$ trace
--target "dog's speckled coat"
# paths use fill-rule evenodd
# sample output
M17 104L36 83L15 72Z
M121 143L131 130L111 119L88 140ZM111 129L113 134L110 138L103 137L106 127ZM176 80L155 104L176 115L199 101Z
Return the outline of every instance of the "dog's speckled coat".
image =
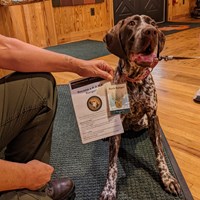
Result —
M114 84L122 83L126 83L130 101L131 112L127 114L121 115L122 122L125 130L131 130L138 131L147 128L156 154L156 164L162 181L166 190L169 192L177 195L180 191L180 187L177 181L170 173L166 163L162 148L160 128L157 113L157 99L156 90L152 75L150 74L144 79L136 81L126 81L128 76L130 80L140 76L150 67L152 68L157 64L157 60L154 58L152 63L148 63L137 61L137 57L134 61L132 58L133 55L152 55L157 49L158 55L161 52L164 46L165 40L163 33L159 31L154 20L147 16L141 15L134 15L118 22L106 35L104 39L105 42L109 51L119 57L119 63L116 69L114 80ZM100 196L100 200L116 200L116 189L117 171L118 173L117 164L118 152L120 147L121 135L117 135L109 138L109 165L106 183Z

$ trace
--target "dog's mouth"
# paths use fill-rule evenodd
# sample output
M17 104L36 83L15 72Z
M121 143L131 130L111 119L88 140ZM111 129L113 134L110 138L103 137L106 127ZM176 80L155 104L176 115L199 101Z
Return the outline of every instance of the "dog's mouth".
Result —
M129 58L131 62L135 62L138 65L144 67L151 68L155 67L156 63L157 65L158 60L155 53L154 52L155 48L152 47L154 46L150 43L146 45L143 50L138 53L131 53L129 57Z

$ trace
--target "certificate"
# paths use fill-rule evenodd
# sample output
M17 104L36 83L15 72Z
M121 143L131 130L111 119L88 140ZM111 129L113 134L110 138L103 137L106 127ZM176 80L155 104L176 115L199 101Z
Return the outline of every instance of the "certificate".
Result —
M82 142L83 144L87 143L108 137L115 135L120 134L124 132L123 128L119 114L111 116L109 112L108 105L107 95L106 90L107 85L110 83L100 78L85 78L70 82L70 87L72 99L73 104L78 125Z

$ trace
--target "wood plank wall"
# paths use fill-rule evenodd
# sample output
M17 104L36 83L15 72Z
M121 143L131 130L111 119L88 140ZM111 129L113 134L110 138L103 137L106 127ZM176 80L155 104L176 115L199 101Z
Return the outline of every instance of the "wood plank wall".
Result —
M191 11L196 5L196 0L167 0L167 19L168 21L172 21L182 17L189 16Z
M56 34L54 18L53 13L53 9L49 0L44 2L34 3L22 5L18 5L6 7L0 7L0 33L1 33L7 36L14 37L32 44L42 47L49 46L57 44L57 38Z
M0 33L7 36L14 37L27 42L38 46L43 47L51 46L67 42L93 37L96 35L103 34L113 25L113 0L106 0L102 3L78 6L56 7L57 8L52 7L52 3L51 0L45 0L40 2L23 5L18 5L6 7L0 7ZM194 7L196 0L176 0L177 3L173 5L173 0L168 0L167 11L168 14L167 19L171 21L172 20L182 16L189 15L191 8ZM90 11L91 7L95 9L95 15L91 17Z
M53 8L51 0L47 0L40 2L23 5L18 5L6 7L0 7L0 33L7 36L14 37L38 46L43 47L51 46L70 41L78 40L90 37L90 36L95 34L104 33L113 25L112 0L106 0L102 3L79 6L75 6L59 7ZM95 9L95 15L91 17L90 11L91 7Z
M104 33L112 26L113 22L113 14L111 13L112 9L112 2L109 0L105 0L105 2L104 3L85 5L83 6L65 7L54 8L55 23L56 31L57 31L58 43L61 43L73 40L79 40L85 38L87 38L93 35L94 36L95 34ZM95 12L95 16L91 16L90 12L91 8L94 8Z

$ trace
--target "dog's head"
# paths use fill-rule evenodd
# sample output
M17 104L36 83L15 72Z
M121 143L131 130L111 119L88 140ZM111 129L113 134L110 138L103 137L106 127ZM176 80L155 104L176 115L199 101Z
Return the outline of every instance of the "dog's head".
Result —
M105 36L103 40L106 44L109 51L120 58L128 60L137 64L141 66L151 64L156 56L163 50L164 45L165 41L165 37L163 33L158 29L154 20L147 16L143 15L134 15L118 22Z

